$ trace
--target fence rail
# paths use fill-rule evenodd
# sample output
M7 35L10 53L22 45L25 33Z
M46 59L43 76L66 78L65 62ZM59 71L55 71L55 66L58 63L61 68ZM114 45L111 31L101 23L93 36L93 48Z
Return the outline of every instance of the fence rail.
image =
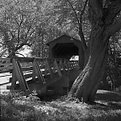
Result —
M62 77L62 71L69 71L80 66L78 66L78 61L70 61L63 59L52 59L44 58L46 59L36 58L20 57L16 57L12 59L8 58L0 58L0 73L8 72L12 73L12 77L8 80L10 81L2 84L0 84L0 86L1 86L5 84L11 83L11 87L10 88L11 90L15 89L16 83L17 82L19 82L20 87L25 91L30 89L27 83L27 79L28 81L30 77L31 78L33 82L37 79L39 81L40 85L47 85L52 82L46 82L45 77L49 75L50 77L48 78L53 78L53 75L55 75L55 72L58 76L59 77L57 78Z

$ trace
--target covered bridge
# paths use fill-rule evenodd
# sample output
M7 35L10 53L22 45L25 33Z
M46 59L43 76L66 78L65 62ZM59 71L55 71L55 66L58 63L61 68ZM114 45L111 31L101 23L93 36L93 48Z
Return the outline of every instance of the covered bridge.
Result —
M77 56L78 54L79 58L79 62L80 62L81 56L81 51L82 53L81 48L82 44L81 46L81 41L72 37L71 37L67 35L63 35L59 37L47 43L47 44L49 47L49 58L58 58L69 59L73 56Z

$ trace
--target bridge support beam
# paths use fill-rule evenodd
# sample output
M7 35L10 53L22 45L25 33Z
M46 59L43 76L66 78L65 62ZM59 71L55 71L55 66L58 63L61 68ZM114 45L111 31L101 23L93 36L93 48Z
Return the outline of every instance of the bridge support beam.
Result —
M16 85L17 80L18 81L22 90L26 92L27 92L31 91L29 89L29 87L26 81L25 80L21 67L19 62L14 59L12 60L13 66L12 78L12 82L10 83L12 83L11 88L11 90L14 90Z

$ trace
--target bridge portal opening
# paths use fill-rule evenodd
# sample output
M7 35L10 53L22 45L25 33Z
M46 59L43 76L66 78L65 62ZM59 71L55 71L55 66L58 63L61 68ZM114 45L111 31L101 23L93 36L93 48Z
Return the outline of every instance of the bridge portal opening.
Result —
M69 59L73 56L79 55L79 50L77 46L73 43L59 43L55 44L55 45L52 49L52 54L54 58L64 58Z
M63 35L59 37L47 43L47 44L49 47L49 58L61 58L70 60L75 58L74 57L74 56L78 56L78 61L80 66L81 65L80 62L81 64L81 59L82 49L81 40L76 39L67 35Z

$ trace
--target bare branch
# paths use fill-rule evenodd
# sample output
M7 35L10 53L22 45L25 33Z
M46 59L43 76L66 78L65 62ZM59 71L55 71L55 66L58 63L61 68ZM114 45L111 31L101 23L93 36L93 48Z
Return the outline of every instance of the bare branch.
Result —
M86 8L87 2L88 4L88 0L86 0L84 4L84 6L81 12L80 17L79 30L79 34L82 41L83 49L85 50L87 47L85 39L84 34L82 30L82 19L84 12Z
M33 29L30 33L28 37L29 39L31 36L35 31L35 29Z
M15 38L15 34L10 30L8 30L8 31L12 37L12 39Z
M19 22L18 22L16 17L14 17L14 19L18 26L19 26Z
M18 26L21 26L24 20L24 17L21 13L21 18L19 23L16 16L14 16L14 19Z
M25 39L27 39L27 38L32 26L29 26L29 27L26 33Z
M24 17L22 13L21 18L21 20L19 26L21 26L24 20Z
M89 0L86 0L84 4L84 6L81 12L80 17L82 18L83 15L87 5L88 1Z
M20 32L21 26L24 20L23 14L22 16L21 14L22 18L20 21L20 23L18 23L18 37L17 38L19 44L20 38Z
M28 36L30 31L32 28L32 23L34 22L35 18L33 18L31 22L31 24L28 29L26 33L25 39L27 39ZM34 29L34 31L35 31L35 30ZM31 33L30 32L30 34L31 34Z
M84 34L82 30L82 17L84 13L86 6L88 2L88 0L85 1L84 6L81 12L80 13L80 19L79 19L75 9L74 8L72 4L69 0L67 0L67 1L71 7L75 15L76 19L78 23L79 29L79 35L82 41L83 49L85 50L87 47L86 42L84 36Z
M25 45L31 46L31 44L27 43L28 41L31 37L31 35L35 32L34 28L29 35L24 41L24 42L19 45L17 45L15 50L17 51L19 49Z
M33 32L32 30L31 33L29 33L32 28L32 24L35 19L34 17L33 20L32 20L31 25L28 28L27 32L25 32L24 42L23 43L24 43L24 46L27 42L29 40L29 38ZM18 44L17 44L16 48L19 48L20 49L20 47L19 46L21 46L21 45L19 45L19 41L18 41ZM23 23L24 20L24 18L23 19L21 19L21 22L19 26L21 26L22 23ZM34 31L35 31L35 30ZM19 39L18 39L19 40ZM23 45L22 46L23 46Z
M79 25L80 22L78 18L78 16L75 9L74 8L71 2L69 1L71 0L65 0L68 2L74 13L77 21Z
M79 29L79 35L82 41L83 49L85 50L87 47L85 39L84 34L82 30L82 24L80 22Z

